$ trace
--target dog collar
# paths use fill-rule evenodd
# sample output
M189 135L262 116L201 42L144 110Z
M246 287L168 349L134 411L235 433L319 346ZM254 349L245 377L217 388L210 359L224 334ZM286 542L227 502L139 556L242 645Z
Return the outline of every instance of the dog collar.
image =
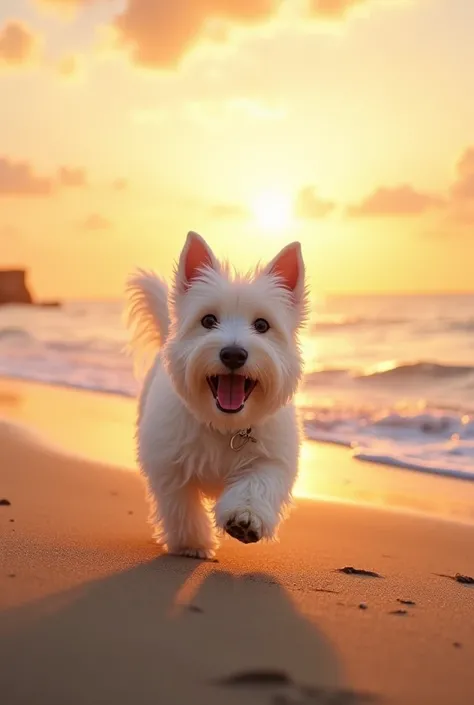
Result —
M240 430L234 433L230 439L230 448L235 452L240 451L249 441L256 444L257 440L252 434L252 428L250 427L244 430Z

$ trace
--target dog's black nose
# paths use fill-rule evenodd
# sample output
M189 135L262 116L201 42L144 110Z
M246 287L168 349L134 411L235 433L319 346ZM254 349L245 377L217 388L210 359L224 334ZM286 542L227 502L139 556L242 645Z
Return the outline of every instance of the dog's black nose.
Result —
M229 346L223 348L220 352L220 358L222 362L228 369L232 370L236 370L240 368L244 365L247 360L248 356L248 352L244 348L237 346Z

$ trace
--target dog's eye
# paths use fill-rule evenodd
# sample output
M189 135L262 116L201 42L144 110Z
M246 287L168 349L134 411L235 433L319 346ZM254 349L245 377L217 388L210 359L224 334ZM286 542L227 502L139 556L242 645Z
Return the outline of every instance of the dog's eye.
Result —
M266 333L269 330L270 326L268 322L264 319L262 318L258 318L253 324L254 329L259 333L262 334Z
M202 318L201 323L204 328L208 329L212 329L217 326L218 322L217 317L212 314L207 314Z

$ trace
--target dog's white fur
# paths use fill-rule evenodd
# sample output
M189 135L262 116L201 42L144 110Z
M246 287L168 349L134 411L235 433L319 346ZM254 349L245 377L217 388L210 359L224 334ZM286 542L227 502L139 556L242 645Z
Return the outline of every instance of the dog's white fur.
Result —
M290 244L267 266L244 276L232 274L228 266L219 262L203 239L192 231L188 236L177 267L171 292L155 274L139 270L128 280L129 322L132 329L134 350L151 349L156 356L146 374L139 400L136 435L139 466L147 482L152 508L151 520L157 529L156 536L172 553L203 558L213 557L217 542L217 530L236 525L244 536L251 529L254 540L274 537L278 525L290 503L292 489L297 473L300 439L299 427L292 399L303 370L297 332L306 318L308 297L304 279L304 267L299 243ZM223 346L236 344L248 350L248 360L239 372L259 382L240 413L227 414L219 410L206 380L207 376L228 372L218 357ZM255 439L236 452L230 448L232 434L249 427ZM271 326L267 333L260 334L251 326L257 318L265 318ZM206 314L215 314L220 324L210 331L200 323ZM214 501L213 516L209 501Z

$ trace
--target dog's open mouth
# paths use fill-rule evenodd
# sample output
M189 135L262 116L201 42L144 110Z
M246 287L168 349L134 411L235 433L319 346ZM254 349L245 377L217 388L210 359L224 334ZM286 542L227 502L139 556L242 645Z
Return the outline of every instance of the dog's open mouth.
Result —
M239 413L244 407L245 403L257 385L257 381L239 374L222 374L213 376L206 378L219 410L225 413Z

